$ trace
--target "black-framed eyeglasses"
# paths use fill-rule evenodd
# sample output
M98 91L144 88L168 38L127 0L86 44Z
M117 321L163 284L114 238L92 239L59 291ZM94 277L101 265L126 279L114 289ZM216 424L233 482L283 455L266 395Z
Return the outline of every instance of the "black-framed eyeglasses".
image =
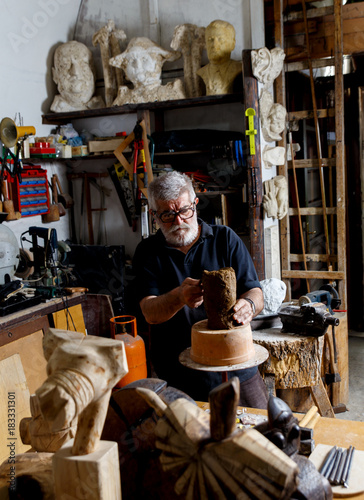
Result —
M173 223L176 217L179 216L182 220L186 220L192 218L196 209L196 202L194 202L189 206L182 207L179 211L166 211L159 214L155 211L153 211L153 215L155 215L159 218L161 222L166 223Z

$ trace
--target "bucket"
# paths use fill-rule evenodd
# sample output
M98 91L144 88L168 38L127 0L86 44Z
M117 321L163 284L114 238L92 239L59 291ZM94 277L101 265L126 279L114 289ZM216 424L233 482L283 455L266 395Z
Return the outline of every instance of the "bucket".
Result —
M124 342L129 372L116 384L116 387L123 387L134 381L147 378L147 369L145 345L143 340L137 333L136 317L127 315L112 317L110 321L111 336L113 339L120 340Z

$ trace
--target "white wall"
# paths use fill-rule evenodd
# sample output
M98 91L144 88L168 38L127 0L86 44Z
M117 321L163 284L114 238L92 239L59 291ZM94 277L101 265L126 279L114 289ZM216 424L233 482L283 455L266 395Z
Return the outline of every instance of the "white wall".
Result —
M99 49L92 46L92 35L112 18L117 26L127 33L126 43L134 36L146 36L168 49L176 24L189 23L206 26L214 19L223 19L232 23L236 31L236 47L232 56L240 61L243 49L264 47L263 0L154 0L105 0L101 2L97 0L0 0L2 19L2 70L0 77L1 118L7 116L14 118L16 112L21 112L24 125L34 125L38 135L47 135L53 127L42 124L41 115L49 112L49 108L56 90L51 74L54 49L61 43L74 39L84 42L93 52L98 72L97 78L102 80ZM166 114L166 126L170 128L217 128L243 131L245 127L243 113L238 112L237 104L227 106L216 113L216 109L201 108L194 113L190 110ZM125 244L127 254L131 255L140 239L140 231L134 233L128 225L111 180L107 178L102 181L104 187L112 191L111 196L106 197L105 225L107 237L102 239L102 244ZM85 128L100 135L111 135L117 131L125 130L130 134L137 120L134 114L99 120L78 120L73 123L79 133ZM109 160L101 162L79 162L71 167L73 171L84 171L105 172L115 161ZM9 223L9 227L14 231L17 237L31 225L42 225L40 216L36 216ZM58 173L63 186L67 188L66 177L67 167L60 163L41 164L49 173L49 177L54 173ZM52 224L57 230L58 239L66 239L69 235L69 215ZM76 213L80 214L80 204L82 183L75 183ZM99 194L93 190L93 207L99 207ZM94 213L96 231L98 214ZM182 63L177 61L173 69ZM78 236L81 230L78 224L77 231Z
M52 127L42 124L41 114L48 112L55 89L51 74L51 68L54 50L56 46L73 38L76 21L81 0L0 0L0 9L2 21L1 50L0 94L1 110L0 119L7 116L14 119L16 113L21 113L24 125L34 125L38 136L48 135ZM40 215L6 223L19 239L21 233L27 230L29 226L43 226ZM56 228L58 239L66 239L69 234L69 218L67 214L57 222L46 226ZM58 166L48 163L41 166L47 169L49 178L54 172L60 177L62 184L66 187L65 177L66 171L64 166Z

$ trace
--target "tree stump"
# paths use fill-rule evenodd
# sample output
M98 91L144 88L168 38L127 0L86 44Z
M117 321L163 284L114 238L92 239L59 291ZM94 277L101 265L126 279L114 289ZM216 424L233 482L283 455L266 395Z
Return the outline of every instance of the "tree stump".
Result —
M256 344L264 346L268 350L270 354L269 358L259 368L263 377L267 374L275 374L275 389L292 389L312 386L317 385L320 377L323 342L323 337L311 337L281 333L281 329L273 328L272 329L258 330L253 331L253 340Z

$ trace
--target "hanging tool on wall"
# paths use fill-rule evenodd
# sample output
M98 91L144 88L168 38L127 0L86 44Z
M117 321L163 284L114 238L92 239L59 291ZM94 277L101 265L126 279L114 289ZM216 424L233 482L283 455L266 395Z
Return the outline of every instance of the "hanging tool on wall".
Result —
M254 124L254 117L256 114L255 110L253 108L250 108L246 109L245 114L248 118L248 130L246 130L246 134L249 138L249 141L250 155L254 155L256 154L255 147L255 136L257 133L257 129L255 129Z
M137 180L138 176L138 167L139 153L142 161L143 169L143 177L144 187L147 188L148 186L148 174L146 166L145 154L143 136L143 130L140 124L141 120L138 120L133 130L134 134L134 154L133 177L133 184L134 196L135 202L138 198L138 184Z

